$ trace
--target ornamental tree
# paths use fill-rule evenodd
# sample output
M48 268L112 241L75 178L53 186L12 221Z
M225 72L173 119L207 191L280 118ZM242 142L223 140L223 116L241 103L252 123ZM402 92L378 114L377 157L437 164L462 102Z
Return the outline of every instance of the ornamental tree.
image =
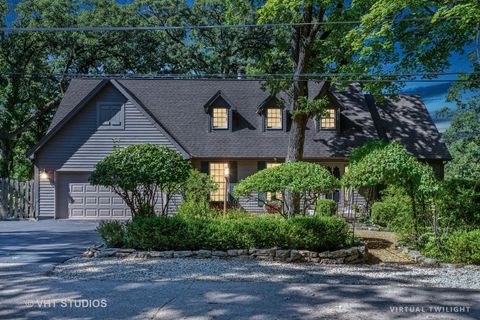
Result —
M98 162L90 177L90 182L94 185L99 185L111 188L116 194L120 196L131 210L133 218L154 215L158 199L160 202L162 215L168 215L168 206L172 196L180 192L180 188L188 178L191 168L190 164L176 151L169 148L151 144L142 144L129 146L117 150Z
M348 171L344 176L342 181L345 186L357 188L364 187L370 187L380 185L390 185L400 188L406 192L410 198L413 215L415 234L415 238L418 234L418 206L425 207L425 201L432 198L435 193L439 190L439 185L435 177L433 170L429 165L421 163L411 155L407 151L404 147L394 142L382 147L373 148L371 152L363 156L358 162L351 164Z
M338 189L339 185L339 181L324 167L318 164L303 162L296 162L294 163L284 163L279 166L262 170L242 180L234 189L234 196L247 196L251 197L253 193L278 193L282 195L275 200L281 204L280 211L285 217L290 217L292 212L288 207L288 202L284 200L287 191L301 195L301 203L303 203L302 213L305 214L307 209L318 199L321 194L330 193Z

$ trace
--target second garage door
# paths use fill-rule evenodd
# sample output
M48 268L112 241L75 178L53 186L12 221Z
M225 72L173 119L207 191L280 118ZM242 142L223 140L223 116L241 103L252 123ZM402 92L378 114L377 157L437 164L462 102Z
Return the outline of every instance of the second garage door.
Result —
M88 183L89 173L60 173L56 176L58 180L56 196L57 202L57 218L84 219L122 219L129 218L131 214L129 209L120 197L113 193L107 188L99 186L94 186Z

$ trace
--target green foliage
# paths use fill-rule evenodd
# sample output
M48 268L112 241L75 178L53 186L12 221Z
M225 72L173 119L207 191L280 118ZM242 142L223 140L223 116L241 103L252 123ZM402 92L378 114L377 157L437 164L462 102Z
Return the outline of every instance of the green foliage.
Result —
M282 199L285 199L285 194L286 190L300 195L304 204L303 213L305 213L306 209L317 200L319 195L332 192L339 187L339 181L325 168L318 164L303 162L294 162L290 163L284 163L278 166L262 170L246 178L234 187L234 196L248 196L253 192L264 193L269 192L282 194ZM284 200L279 200L284 208L285 204Z
M327 216L335 216L336 214L336 203L334 200L330 199L318 199L316 202L315 209L315 213L316 215Z
M369 140L363 144L359 146L354 148L348 156L348 160L350 164L355 164L362 160L362 159L370 153L375 150L380 150L387 146L389 144L384 140Z
M445 243L446 248L447 252L447 258L450 262L471 263L476 264L480 264L480 229L469 231L461 231L455 232L450 235Z
M457 179L448 179L443 182L439 192L436 196L436 203L439 214L439 227L452 230L467 229L475 228L480 226L480 186L477 181Z
M445 166L446 179L458 179L476 181L480 181L480 163L478 160L480 157L480 104L479 95L470 99L467 103L458 102L457 109L453 115L451 124L448 130L444 133L444 138L447 144L453 159Z
M195 169L191 169L189 176L184 185L183 190L183 196L186 201L199 202L203 201L207 201L210 193L216 191L218 187L209 175L202 173Z
M97 227L97 231L102 239L104 240L107 246L112 247L124 247L124 242L125 234L124 223L117 221L113 220L111 221L101 221Z
M177 210L177 215L184 217L209 217L214 216L218 213L216 210L211 208L210 203L206 200L202 199L197 201L189 199L191 200L186 200L181 203Z
M373 204L371 216L371 221L376 224L390 229L397 232L405 238L413 234L413 215L410 198L401 189L390 187L382 192L382 200Z
M156 202L157 192L162 192L166 197L166 201L161 200L162 213L167 215L169 201L173 195L179 192L181 187L189 176L191 168L190 164L176 150L151 144L142 144L140 145L131 145L124 148L118 149L98 162L90 177L90 182L94 185L101 185L110 188L123 199L132 211L133 217L149 215L153 215Z
M348 245L348 224L342 219L331 217L295 217L287 220L277 216L254 216L246 214L239 214L234 218L193 218L182 216L152 216L134 220L126 224L124 229L118 227L119 223L115 222L106 222L101 225L102 230L109 230L109 232L102 231L101 235L104 240L123 237L125 246L141 250L183 250L210 249L225 250L229 249L266 248L278 247L288 249L302 249L318 251L333 250ZM110 230L117 231L117 235L113 236ZM113 227L107 227L110 223Z

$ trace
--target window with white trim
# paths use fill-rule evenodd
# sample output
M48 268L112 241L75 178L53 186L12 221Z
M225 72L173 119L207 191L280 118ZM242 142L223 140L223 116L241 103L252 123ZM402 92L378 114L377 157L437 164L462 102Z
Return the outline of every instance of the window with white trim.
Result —
M269 129L282 129L283 121L282 113L282 109L280 108L274 107L270 107L266 109L266 128Z
M321 117L320 121L320 125L321 129L335 129L336 127L336 110L332 108L329 108L325 110L325 115Z
M212 162L209 165L209 170L211 179L215 182L218 188L216 191L210 193L210 201L224 201L226 184L225 177L225 169L228 165L228 163Z
M229 113L227 108L214 107L213 109L212 107L212 120L211 118L212 129L228 129L228 113Z

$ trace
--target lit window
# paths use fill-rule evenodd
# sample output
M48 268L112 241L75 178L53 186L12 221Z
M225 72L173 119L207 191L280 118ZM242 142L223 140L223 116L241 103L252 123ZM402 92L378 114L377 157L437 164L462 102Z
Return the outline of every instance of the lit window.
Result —
M212 128L217 129L224 129L228 128L228 109L226 108L213 108L212 111Z
M267 129L282 129L282 110L279 108L267 108L267 112L266 119L267 124L266 125Z
M266 163L266 169L271 168L279 166L282 163ZM281 192L277 192L275 195L275 199L277 200L281 200L282 198L282 194ZM266 195L266 199L267 201L271 201L272 199L272 193L268 192Z
M218 188L216 191L210 193L210 200L213 201L224 201L225 193L225 168L229 165L226 163L210 163L210 175L211 179L215 182Z
M328 115L326 116L322 116L321 119L321 128L324 129L334 129L336 126L336 121L335 116L336 114L335 109L326 109L324 113Z

